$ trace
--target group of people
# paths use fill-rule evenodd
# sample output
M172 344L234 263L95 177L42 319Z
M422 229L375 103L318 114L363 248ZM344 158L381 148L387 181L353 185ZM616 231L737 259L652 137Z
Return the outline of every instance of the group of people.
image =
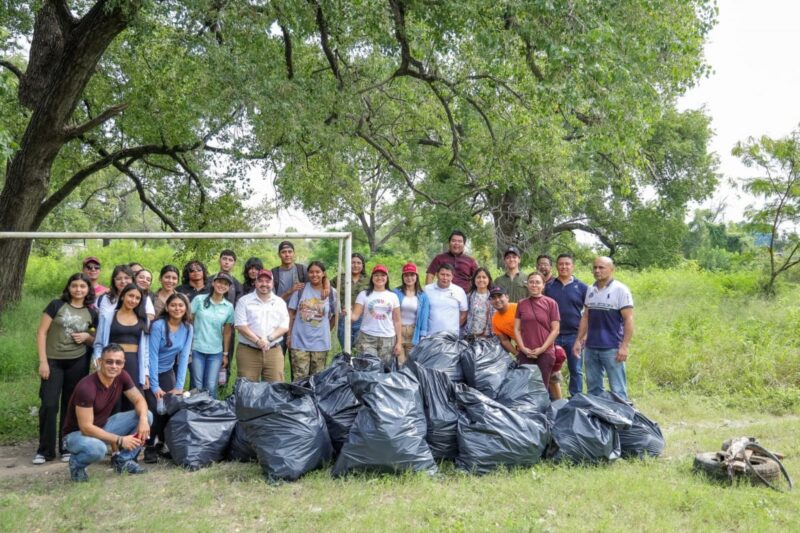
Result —
M331 335L337 321L340 345L344 345L344 315L349 314L355 352L375 354L389 364L394 357L402 364L421 339L444 331L465 338L495 337L520 364L537 364L553 398L561 398L561 363L566 359L570 373L569 395L582 393L584 369L589 394L600 394L606 374L612 391L627 398L625 363L633 330L633 301L628 287L613 279L614 263L607 257L597 257L593 265L594 285L588 286L573 276L573 257L564 253L556 259L557 276L552 273L553 261L547 254L537 257L537 270L524 277L520 270L521 252L513 245L504 252L505 273L496 279L465 252L466 236L458 230L449 235L447 251L434 257L428 266L424 286L414 262L403 265L399 285L391 286L389 268L377 263L367 276L365 256L355 252L351 258L351 308L346 310L322 262L296 263L294 243L285 240L278 245L279 265L269 270L255 257L246 260L240 283L232 273L238 258L231 249L220 252L218 272L211 276L203 262L191 260L180 270L169 264L159 271L160 289L152 291L153 274L137 263L114 266L108 288L100 284L101 262L96 256L83 259L83 271L70 276L60 298L52 301L44 311L37 335L41 383L40 438L34 464L55 459L57 448L75 480L87 480L86 466L104 457L107 444L112 448L112 463L118 472L143 473L136 459L143 446L145 462L156 462L163 449L166 421L163 404L165 394L182 394L188 373L192 388L205 389L216 396L218 384L226 383L234 353L238 377L276 382L284 380L284 357L288 354L293 381L324 370L331 347ZM56 423L61 412L61 432Z

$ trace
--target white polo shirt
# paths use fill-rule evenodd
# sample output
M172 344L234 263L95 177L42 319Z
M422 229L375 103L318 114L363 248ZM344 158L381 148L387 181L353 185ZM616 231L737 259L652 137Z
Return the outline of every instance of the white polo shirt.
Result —
M441 288L436 281L424 287L424 292L429 297L430 307L428 325L428 336L442 331L446 331L458 335L460 330L460 313L468 310L468 301L464 289L452 283L446 288Z
M271 293L267 300L263 302L255 291L240 298L236 305L234 321L235 326L248 326L252 332L259 337L266 338L277 328L289 328L289 316L286 303L283 299ZM238 342L254 348L258 348L252 341L241 334ZM278 344L281 338L273 339L270 348Z

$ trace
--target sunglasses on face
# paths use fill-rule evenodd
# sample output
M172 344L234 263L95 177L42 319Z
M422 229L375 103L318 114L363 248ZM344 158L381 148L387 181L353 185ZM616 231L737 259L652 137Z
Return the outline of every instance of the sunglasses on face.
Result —
M102 268L98 265L88 265L84 267L86 270L95 271L95 270L98 271Z
M124 360L119 360L107 359L102 362L108 366L124 366L125 362Z
M191 267L189 270L189 272L202 272L203 270L202 268L198 267Z

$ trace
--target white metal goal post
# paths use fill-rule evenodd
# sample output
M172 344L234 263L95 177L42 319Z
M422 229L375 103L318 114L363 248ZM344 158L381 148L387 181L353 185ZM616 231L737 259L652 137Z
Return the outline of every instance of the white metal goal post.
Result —
M343 350L351 354L351 327L350 310L352 306L351 295L351 276L352 232L288 233L267 233L257 232L243 233L221 232L0 232L0 239L56 239L60 240L93 239L159 240L174 240L197 239L207 240L216 239L260 240L295 239L337 239L339 246L337 270L337 287L343 288L338 298L344 298L344 308L349 311L344 315L344 343ZM344 265L344 279L341 281L341 274Z

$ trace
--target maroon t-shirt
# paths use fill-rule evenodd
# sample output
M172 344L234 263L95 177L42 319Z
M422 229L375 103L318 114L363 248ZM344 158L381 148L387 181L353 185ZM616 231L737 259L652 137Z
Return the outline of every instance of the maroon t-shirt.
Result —
M451 264L455 269L453 283L459 286L468 294L470 290L472 277L478 268L476 261L471 257L465 254L461 254L455 257L450 251L437 255L431 262L427 270L428 274L436 275L441 265L446 264Z
M515 317L521 320L520 328L523 342L526 348L534 349L543 345L551 331L551 322L560 320L560 316L557 302L549 297L542 296L538 298L527 297L518 303ZM521 364L528 364L532 362L520 352L518 359ZM552 345L543 353L547 355L554 355L554 345Z
M91 374L85 377L77 384L69 401L67 412L63 426L63 435L80 430L76 414L76 407L93 408L94 417L93 421L94 425L102 428L106 424L123 393L135 386L129 374L123 370L120 375L116 377L110 386L106 387L100 382L97 372Z

